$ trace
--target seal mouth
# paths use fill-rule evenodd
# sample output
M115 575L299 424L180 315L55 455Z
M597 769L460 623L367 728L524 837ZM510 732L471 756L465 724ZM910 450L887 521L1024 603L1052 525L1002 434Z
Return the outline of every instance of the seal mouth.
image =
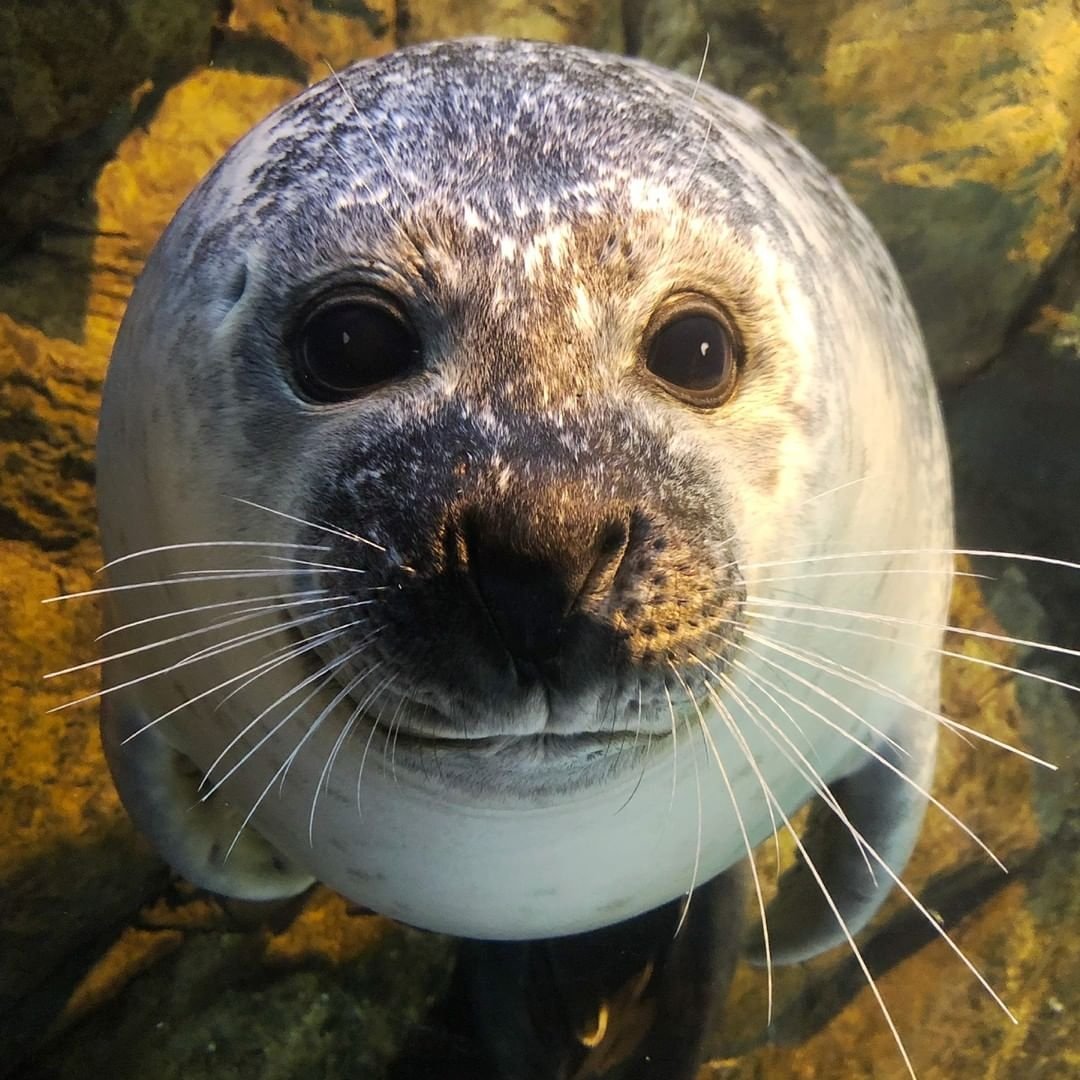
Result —
M457 732L451 734L402 721L389 725L363 711L357 717L368 730L382 735L380 740L392 762L412 763L428 772L432 763L454 762L460 767L481 770L512 765L514 769L537 772L586 768L605 762L621 771L622 767L639 762L654 743L670 737L670 732L660 734L646 730L621 727L577 730L501 731L472 734ZM449 729L454 722L428 706L421 706L424 718L430 721L437 717Z
M471 795L511 795L515 798L566 794L639 769L651 751L671 740L671 730L659 730L624 717L608 715L605 727L526 730L492 730L491 720L473 734L461 722L430 704L402 698L388 708L373 709L365 693L347 693L338 702L359 740L371 749L364 756L382 758L389 771L408 775ZM302 656L310 678L325 668L318 649L310 649ZM330 676L326 686L336 697L346 690L350 680L337 671ZM290 633L299 644L310 644L312 639L286 612Z
M624 731L565 734L492 735L473 738L435 737L400 731L383 737L384 754L391 772L398 771L480 801L540 802L598 788L611 781L640 773L658 737Z

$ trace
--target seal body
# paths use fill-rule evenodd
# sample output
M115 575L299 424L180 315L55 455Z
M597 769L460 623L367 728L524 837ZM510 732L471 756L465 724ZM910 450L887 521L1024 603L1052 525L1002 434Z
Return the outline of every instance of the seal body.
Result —
M516 939L567 934L617 922L670 900L734 864L815 794L825 807L806 849L829 899L796 867L776 903L778 956L796 959L842 938L833 913L857 929L890 887L887 873L870 880L865 843L893 870L903 866L917 833L933 763L940 641L949 583L950 485L939 411L919 332L894 269L871 228L812 156L744 103L647 64L554 45L478 40L426 45L355 65L307 90L242 138L185 202L152 254L127 311L107 379L99 446L100 519L110 570L108 621L116 656L105 664L104 742L125 803L177 868L204 886L244 896L284 895L317 878L363 904L416 925L466 936Z

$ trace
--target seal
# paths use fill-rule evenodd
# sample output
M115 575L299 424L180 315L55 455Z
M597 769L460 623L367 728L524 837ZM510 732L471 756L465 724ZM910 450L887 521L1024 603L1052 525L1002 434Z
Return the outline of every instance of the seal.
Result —
M467 937L516 940L573 934L616 923L678 898L742 860L811 799L817 807L768 915L771 960L796 960L846 939L870 918L906 861L919 829L936 749L940 643L951 574L951 488L940 414L919 331L897 274L870 226L812 155L746 104L647 63L549 44L470 39L415 47L356 65L306 90L243 137L188 198L155 248L130 302L107 377L99 440L99 513L109 572L102 736L125 805L178 871L207 888L244 898L289 895L316 878L364 905L412 924Z

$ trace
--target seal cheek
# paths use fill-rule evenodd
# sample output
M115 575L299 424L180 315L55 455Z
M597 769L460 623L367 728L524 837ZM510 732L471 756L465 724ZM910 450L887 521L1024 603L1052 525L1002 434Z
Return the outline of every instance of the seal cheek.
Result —
M201 888L241 899L266 900L292 897L310 886L314 879L271 846L224 800L216 796L202 802L199 784L201 774L186 757L170 745L158 728L147 728L148 718L135 703L112 695L103 702L101 721L102 738L108 762L124 805L133 820L177 872Z

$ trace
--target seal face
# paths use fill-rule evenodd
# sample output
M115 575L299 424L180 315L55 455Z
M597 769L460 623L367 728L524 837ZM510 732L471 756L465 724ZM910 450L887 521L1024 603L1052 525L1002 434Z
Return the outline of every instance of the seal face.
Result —
M891 868L902 866L917 832L934 751L938 645L948 589L952 502L939 413L918 330L896 273L872 231L820 164L745 104L647 64L554 45L476 40L432 44L357 64L299 95L239 142L186 201L151 256L124 320L107 382L99 447L100 516L112 583L108 619L119 646L106 668L104 740L124 801L177 867L205 886L246 896L282 895L317 877L364 904L424 927L490 939L557 935L609 924L667 901L732 864L816 792L847 807L818 838L831 851L827 886L852 928L868 918L890 883L870 884L855 828ZM798 908L780 952L794 959L839 937L824 900L808 900L796 872L775 909ZM832 556L870 552L867 572L836 571ZM893 570L914 551L919 584ZM848 613L880 613L874 635Z

